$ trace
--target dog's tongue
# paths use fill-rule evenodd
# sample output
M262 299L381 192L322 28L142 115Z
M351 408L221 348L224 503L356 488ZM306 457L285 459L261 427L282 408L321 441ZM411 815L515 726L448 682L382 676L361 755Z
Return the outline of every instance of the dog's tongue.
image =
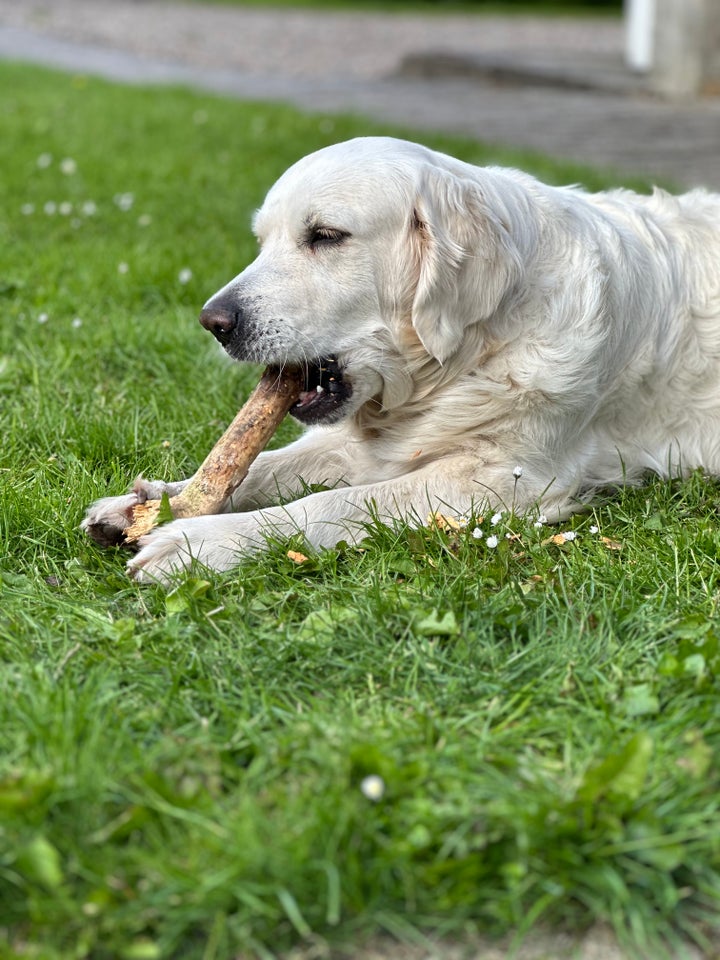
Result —
M320 384L318 386L310 390L300 392L299 397L295 405L296 408L304 407L310 404L326 391Z

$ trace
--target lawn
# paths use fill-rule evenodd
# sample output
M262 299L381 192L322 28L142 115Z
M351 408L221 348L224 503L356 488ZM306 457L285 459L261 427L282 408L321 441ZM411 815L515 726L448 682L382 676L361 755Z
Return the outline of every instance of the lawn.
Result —
M720 860L717 677L720 670L718 482L698 475L608 497L558 531L508 515L418 530L375 527L360 549L341 545L297 565L283 542L226 576L189 575L170 593L128 581L121 552L99 550L77 531L85 506L100 494L121 493L136 474L173 478L191 473L256 380L257 370L229 364L195 320L201 303L254 255L248 219L274 178L294 159L327 143L380 128L357 119L308 116L277 106L248 105L179 90L135 89L5 64L0 67L0 304L0 491L0 956L11 958L197 958L266 957L290 947L355 944L378 930L399 936L526 933L539 923L575 930L606 920L628 944L657 957L680 936L705 944L717 926ZM424 136L425 141L470 160L520 164L548 179L602 186L609 176L447 138ZM285 443L295 432L287 422L274 442Z

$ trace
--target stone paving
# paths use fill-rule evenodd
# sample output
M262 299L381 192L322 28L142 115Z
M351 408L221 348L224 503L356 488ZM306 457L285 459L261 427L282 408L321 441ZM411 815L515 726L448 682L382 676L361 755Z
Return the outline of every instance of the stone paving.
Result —
M720 190L720 96L678 104L651 97L622 64L623 31L620 21L605 17L563 18L391 14L197 5L155 0L0 0L0 56L34 61L130 82L183 83L244 98L286 101L313 111L347 111L421 130L435 130L470 135L490 143L524 148L684 188L700 185Z

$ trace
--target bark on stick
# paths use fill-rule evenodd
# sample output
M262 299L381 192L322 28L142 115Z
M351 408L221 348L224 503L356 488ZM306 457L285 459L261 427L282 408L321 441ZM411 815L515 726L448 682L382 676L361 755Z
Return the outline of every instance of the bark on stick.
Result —
M245 478L252 463L264 448L293 403L297 400L303 385L303 378L299 369L282 369L267 367L257 386L225 432L210 452L190 482L177 496L170 498L169 503L174 519L220 513L224 504ZM161 500L150 500L134 507L132 524L123 531L126 543L133 543L156 526Z

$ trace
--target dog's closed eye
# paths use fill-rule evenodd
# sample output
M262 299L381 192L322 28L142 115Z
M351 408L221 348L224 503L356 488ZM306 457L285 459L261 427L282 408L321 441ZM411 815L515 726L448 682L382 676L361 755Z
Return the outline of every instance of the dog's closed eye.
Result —
M337 228L315 224L309 226L303 239L303 244L314 250L322 247L337 246L341 244L351 236L350 232Z

